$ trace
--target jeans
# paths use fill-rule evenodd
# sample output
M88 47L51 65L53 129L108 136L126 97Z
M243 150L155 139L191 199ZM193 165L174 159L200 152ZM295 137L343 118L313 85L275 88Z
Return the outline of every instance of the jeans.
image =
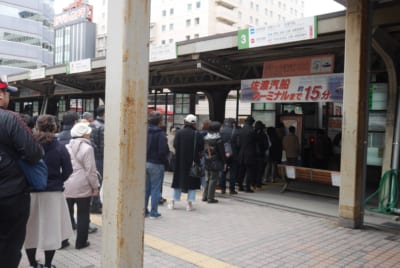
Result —
M175 201L180 201L181 197L181 193L182 193L181 189L174 188L173 190L172 199ZM196 194L196 190L190 190L189 188L187 195L187 201L192 202L196 201L195 200Z
M230 158L228 161L226 170L222 171L222 173L220 177L220 184L221 190L225 191L226 189L226 176L229 170L229 189L231 192L235 190L235 183L237 175L237 171L238 167L237 161Z
M150 195L151 197L151 205L150 216L158 216L158 203L160 199L162 181L163 181L164 168L164 164L158 164L146 162L146 179L145 202L145 210L147 211Z
M71 209L73 212L73 207L76 202L77 208L77 230L76 247L80 247L85 245L88 239L88 230L89 226L90 204L91 197L86 197L82 198L67 198L67 204L71 214Z
M0 198L0 267L16 268L19 266L21 255L21 249L25 240L26 228L26 224L28 220L30 208L30 197L29 193L23 193L9 197Z

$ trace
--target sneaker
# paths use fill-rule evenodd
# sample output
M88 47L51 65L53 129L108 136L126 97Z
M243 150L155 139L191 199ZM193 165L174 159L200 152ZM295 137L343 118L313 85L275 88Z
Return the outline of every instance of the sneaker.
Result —
M254 193L254 191L250 189L245 190L246 193Z
M234 190L232 190L229 192L230 195L234 195L239 193Z
M155 213L157 214L150 214L149 219L156 219L162 216L161 215L160 213Z
M173 210L175 208L175 204L173 199L168 205L168 209Z
M225 194L226 192L227 191L223 189L222 191L221 189L221 194Z
M207 201L209 202L207 203L218 203L218 200L216 199L212 199Z
M187 201L186 211L192 211L193 210L193 206L191 201L189 201L188 203Z

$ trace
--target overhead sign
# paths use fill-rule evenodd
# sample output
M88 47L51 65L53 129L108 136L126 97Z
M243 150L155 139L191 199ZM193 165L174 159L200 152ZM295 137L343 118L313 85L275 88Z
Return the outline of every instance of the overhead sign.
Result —
M238 49L244 49L278 44L299 41L304 40L313 39L317 37L317 17L313 16L314 17L308 17L291 21L283 22L276 24L272 24L267 26L257 27L252 27L238 31Z
M37 79L44 78L45 76L45 68L37 68L39 69L34 69L30 70L28 75L28 79L32 80Z
M82 60L71 62L67 64L67 74L71 74L75 73L86 72L91 71L91 59L86 59Z
M343 73L336 73L334 74L303 76L282 77L272 78L266 78L243 80L241 82L241 88L240 101L259 103L271 102L275 103L288 102L342 102L343 96Z
M166 60L172 59L176 59L177 57L176 47L176 43L172 43L170 44L161 45L155 46L150 46L149 53L149 61L152 62Z
M319 55L307 57L303 57L295 58L280 60L266 61L263 66L263 78L275 77L292 76L296 76L318 74L322 74L333 73L334 69L334 54L328 54L326 55Z

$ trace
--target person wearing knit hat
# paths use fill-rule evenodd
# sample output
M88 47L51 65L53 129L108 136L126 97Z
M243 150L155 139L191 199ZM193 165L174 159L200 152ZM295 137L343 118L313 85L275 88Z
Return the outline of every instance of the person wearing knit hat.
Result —
M75 245L76 250L88 247L90 244L88 241L88 236L91 196L98 196L100 184L98 180L95 160L93 148L90 141L90 133L92 132L92 128L85 123L76 123L71 130L71 139L67 147L71 158L73 169L73 173L64 184L65 188L64 194L67 199L68 206L71 214L75 203L77 206L77 235Z
M92 132L92 128L88 126L89 125L83 122L78 122L80 123L75 124L71 130L71 137L74 138L84 137L86 134L89 138L90 133Z

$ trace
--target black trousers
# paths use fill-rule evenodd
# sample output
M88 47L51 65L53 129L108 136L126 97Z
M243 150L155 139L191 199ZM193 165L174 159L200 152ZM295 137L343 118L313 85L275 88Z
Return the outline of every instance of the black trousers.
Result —
M0 266L10 268L18 268L21 257L21 250L25 239L26 231L26 224L29 217L30 205L30 193L24 193L14 196L0 199Z
M240 166L238 178L239 186L242 190L244 181L245 179L246 188L244 189L248 190L251 190L251 186L255 184L257 172L257 165L254 163L250 163L252 164L241 164Z
M69 210L70 210L70 215L74 205L76 202L77 208L77 235L76 242L75 246L78 247L85 245L88 239L88 231L90 219L90 205L91 197L87 197L83 198L67 198L67 202Z

